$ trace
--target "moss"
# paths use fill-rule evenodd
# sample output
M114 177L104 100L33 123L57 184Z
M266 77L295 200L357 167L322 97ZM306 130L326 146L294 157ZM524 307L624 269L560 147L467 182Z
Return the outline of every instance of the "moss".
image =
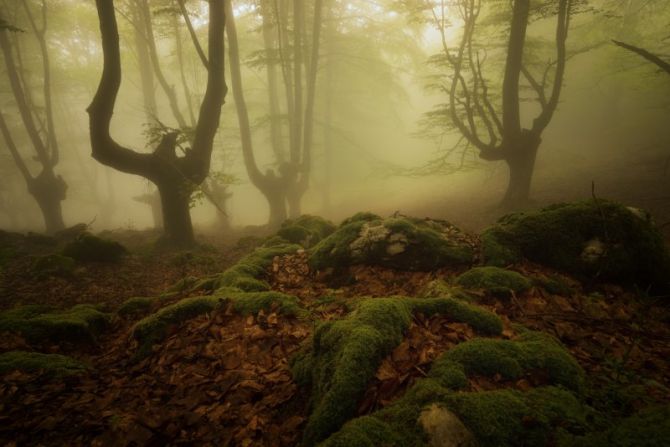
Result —
M475 289L484 289L489 291L496 296L504 297L508 297L513 293L518 294L526 291L530 289L532 285L531 281L524 276L516 272L491 266L485 267L476 267L460 275L456 280L457 284L466 288Z
M389 218L382 220L354 220L340 226L337 231L317 244L311 251L309 261L312 268L319 269L359 264L372 265L408 270L430 270L451 265L469 264L473 257L473 250L457 236L458 230L446 222L403 218Z
M546 291L551 294L563 296L568 297L573 295L573 291L569 284L563 279L557 275L553 275L547 276L543 275L532 278L532 282L537 286L542 288Z
M53 310L47 307L39 306L25 306L0 313L0 332L4 331L18 333L31 342L57 342L61 341L74 342L93 342L96 338L107 326L110 319L109 315L100 311L97 306L89 305L78 305L66 310Z
M303 215L299 218L285 221L277 233L278 236L292 243L299 244L306 248L312 247L317 243L334 232L336 227L330 222L318 216Z
M74 240L66 245L63 250L63 255L70 257L78 261L87 262L118 262L121 258L127 254L127 250L120 244L114 241L97 237L89 233L82 233Z
M368 416L364 416L355 419L347 423L344 429L334 434L318 446L323 447L369 447L392 446L408 446L403 436L395 431L390 425L376 417Z
M256 314L262 310L266 311L275 310L282 315L302 317L306 316L306 310L301 307L297 298L280 292L271 291L259 292L245 292L234 289L222 289L217 292L217 297L229 300L233 303L233 309L242 315Z
M70 357L56 354L45 354L33 352L17 351L11 351L0 354L0 374L5 374L12 371L17 370L28 372L34 372L41 371L49 375L54 375L59 377L79 374L87 370L88 366L81 362Z
M472 328L481 333L487 335L498 335L502 332L503 328L502 320L495 314L482 308L454 298L427 298L423 299L408 299L412 306L413 311L422 313L428 316L436 314L448 315L455 320L469 324Z
M434 379L443 387L455 390L461 389L467 387L468 381L463 365L450 359L443 355L434 361L430 371L429 377Z
M358 212L352 216L343 220L339 226L342 227L352 223L358 222L360 223L365 222L369 222L383 219L379 216L370 212Z
M626 207L612 202L601 200L590 200L581 202L554 205L540 210L509 215L499 220L497 224L485 231L482 237L482 249L487 263L493 265L503 265L517 255L522 255L530 260L584 277L596 278L646 286L651 285L660 289L670 288L670 258L660 233L650 220Z
M582 392L584 378L582 369L574 359L557 341L545 334L534 332L527 332L515 340L474 339L460 344L443 354L443 358L462 365L466 374L471 375L476 374L490 376L499 374L506 379L518 379L525 373L532 370L544 370L553 384L560 385L577 392Z
M566 437L561 444L565 446L586 447L664 447L670 445L670 406L666 406L647 408L628 418L617 422L610 428L603 432L590 434L583 437Z
M158 300L158 297L132 297L127 300L119 307L117 311L118 315L125 317L129 317L135 315L146 314L151 310Z
M133 336L142 344L153 344L163 339L167 334L168 330L171 326L178 325L190 319L213 310L221 303L222 299L215 296L189 297L165 307L153 314L137 322L133 328Z
M199 281L197 277L193 276L188 276L179 280L166 290L170 293L182 293L191 290Z
M344 319L319 325L314 334L310 353L302 355L294 372L303 382L307 381L312 384L312 411L305 429L303 439L303 445L314 445L335 431L356 413L357 403L365 391L368 382L374 375L381 361L402 339L402 334L410 324L411 318L410 309L405 300L389 298L364 299L352 314ZM311 380L305 380L306 364L311 368Z
M432 281L427 284L419 291L418 296L430 298L443 298L450 297L467 302L472 302L476 300L473 297L460 288L451 285L442 279L438 279Z

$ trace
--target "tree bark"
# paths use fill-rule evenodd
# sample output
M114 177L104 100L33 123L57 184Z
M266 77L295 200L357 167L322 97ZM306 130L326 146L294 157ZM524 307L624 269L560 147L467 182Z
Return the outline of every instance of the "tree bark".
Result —
M530 201L530 193L537 153L541 142L541 138L530 131L523 131L521 137L518 142L513 148L509 150L505 161L509 169L509 179L507 189L501 204L502 208L508 210L523 209Z

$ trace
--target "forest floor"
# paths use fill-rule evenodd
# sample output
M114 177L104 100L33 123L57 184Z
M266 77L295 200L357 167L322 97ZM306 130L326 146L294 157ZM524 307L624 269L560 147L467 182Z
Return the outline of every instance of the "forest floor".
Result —
M132 336L133 327L142 315L121 316L115 313L128 298L157 296L187 277L207 277L223 271L254 248L253 238L226 248L207 247L187 252L165 252L147 249L131 241L147 237L141 234L116 235L132 252L118 263L88 263L78 266L72 276L35 277L32 267L33 257L54 251L55 246L24 243L0 273L0 308L7 309L18 305L43 304L65 309L80 303L98 304L113 316L109 328L91 343L49 341L31 342L14 333L1 334L0 352L19 350L69 355L91 366L85 373L66 377L55 377L38 372L10 371L0 377L0 445L242 445L290 446L298 444L309 413L307 392L294 383L289 366L290 359L313 333L316 321L340 320L363 297L416 296L435 279L452 278L467 269L444 269L428 272L409 272L371 266L357 266L329 274L310 270L305 251L276 257L264 276L273 289L297 297L301 306L309 311L309 318L288 317L274 308L245 317L237 313L230 304L171 327L165 339L154 345L147 357L137 358L138 343ZM479 305L500 315L505 325L500 339L514 338L513 322L556 336L585 370L588 383L587 404L614 417L625 417L649 405L670 403L670 308L617 285L582 283L549 268L526 262L513 266L516 271L530 277L557 277L570 286L567 293L552 294L537 286L506 300L481 291ZM476 336L471 326L442 315L426 316L415 314L402 342L382 362L358 405L357 415L366 415L392 404L420 378L425 377L433 360L453 347ZM511 382L499 376L471 378L467 389L474 391L508 388L525 391L546 382L536 372ZM183 288L161 302L161 307L195 294Z

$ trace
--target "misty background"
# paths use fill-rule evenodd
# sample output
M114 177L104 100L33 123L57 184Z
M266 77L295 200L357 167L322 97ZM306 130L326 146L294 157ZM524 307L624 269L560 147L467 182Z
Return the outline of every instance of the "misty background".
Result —
M471 230L479 230L503 211L497 206L505 190L509 170L503 161L486 162L471 148L444 157L448 147L460 138L456 132L428 124L425 115L446 101L444 92L430 87L438 76L448 76L446 67L430 63L431 56L441 52L441 37L429 15L422 18L402 1L332 1L326 3L316 84L312 175L302 203L302 213L321 215L336 221L361 210L385 214L395 213L446 218ZM660 225L670 222L670 77L644 59L613 44L612 39L628 42L663 57L670 55L670 1L591 1L574 14L567 41L568 59L560 101L552 121L543 134L533 178L531 198L538 204L590 197L594 194L650 210ZM103 63L97 14L94 1L50 0L45 35L49 53L55 126L61 152L57 172L69 185L62 209L66 224L89 223L94 230L153 228L152 207L141 201L156 191L147 179L118 172L95 161L91 156L87 109L97 88ZM226 197L215 207L206 196L195 194L192 213L197 232L228 231L221 222L217 207L224 209L231 227L267 224L269 204L250 182L241 152L240 134L233 94L229 90L216 137L211 171L225 185ZM237 0L234 4L244 85L257 161L261 172L279 167L271 147L265 66L259 56L264 44L260 14L261 2ZM187 85L196 115L208 78L174 1L149 1L161 71L175 91L183 115L190 113L183 85ZM116 103L111 132L119 142L138 151L152 151L143 92L133 11L137 0L116 1L124 79ZM42 216L4 142L0 139L0 228L16 231L45 231ZM43 60L22 0L0 1L3 19L17 29L10 32L15 56L20 56L24 87L30 92L36 116L44 116ZM490 55L484 68L492 89L502 81L503 65L499 56L504 53L509 26L505 11L485 10L480 38ZM40 171L15 103L3 63L0 67L0 106L18 148L32 173ZM528 31L534 57L543 60L553 57L554 17L550 14L532 19ZM206 47L208 22L206 2L185 2L198 38ZM178 127L165 95L155 79L156 119L167 127ZM461 36L463 23L455 7L447 6L447 38L456 46ZM522 101L522 117L527 120L537 111L533 101ZM38 21L42 2L27 1ZM182 48L181 63L178 59L177 41ZM230 88L230 71L225 76Z

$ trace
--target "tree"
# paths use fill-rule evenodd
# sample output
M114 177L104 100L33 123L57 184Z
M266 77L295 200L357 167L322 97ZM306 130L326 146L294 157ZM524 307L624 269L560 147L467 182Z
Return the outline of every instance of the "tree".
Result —
M22 67L15 62L14 50L21 61L21 51L16 38L12 38L11 33L17 31L13 26L9 26L4 19L0 19L0 44L11 89L18 108L22 123L28 135L41 169L40 173L34 176L22 156L13 137L4 114L0 111L0 128L9 151L25 181L29 192L36 201L42 213L47 233L52 233L65 228L61 204L66 199L67 184L55 171L60 155L53 115L49 53L46 38L48 24L47 5L46 1L42 0L40 9L41 23L37 21L27 1L23 0L22 3L32 31L39 44L43 73L44 119L40 116L32 102L30 88L22 72Z
M502 203L505 208L522 207L529 199L534 167L543 132L551 121L559 102L567 60L566 44L574 4L573 0L534 3L529 0L513 0L508 18L509 30L502 69L502 79L499 96L492 92L491 78L484 75L487 50L481 48L477 38L480 27L480 16L486 7L490 13L496 5L483 5L481 0L459 0L455 2L423 2L441 36L442 52L436 60L448 68L448 79L438 87L447 95L447 103L433 115L447 121L450 129L455 129L462 137L456 145L474 147L478 152L480 158L487 161L504 161L509 169L509 181ZM527 33L533 12L541 18L556 16L554 44L555 58L547 64L540 64L530 57ZM524 126L521 103L526 99L521 92L525 87L533 92L538 111L530 126ZM448 14L454 12L462 22L462 31L458 44L452 48L446 31L451 24Z
M190 213L191 194L195 186L200 185L209 173L214 138L219 125L221 111L227 91L224 75L224 48L225 14L222 2L217 0L208 0L209 8L208 54L209 60L208 80L190 148L181 156L177 155L177 132L165 132L152 153L140 153L120 145L110 136L110 125L122 76L118 28L113 0L96 0L101 33L104 59L103 71L97 91L88 109L90 133L93 157L101 163L126 173L144 177L155 184L161 196L165 237L171 243L177 245L190 245L195 243Z
M309 44L310 54L306 56L307 34L304 29L305 21L304 3L300 0L293 1L292 14L289 14L288 2L261 1L262 32L265 45L262 58L267 73L271 131L271 144L279 166L278 173L269 168L264 174L258 169L252 138L252 132L242 82L240 55L235 19L232 13L232 0L226 0L228 24L227 30L232 86L240 128L240 133L245 166L250 179L266 198L270 207L269 226L276 226L288 217L298 217L301 213L301 200L309 185L314 129L314 110L322 18L323 0L314 1L312 34ZM284 89L289 140L289 155L284 156L281 128L282 121L279 102L277 64L280 68ZM292 20L293 32L292 54L289 55L289 16Z
M647 50L621 41L613 40L614 44L625 49L634 53L643 58L649 62L655 65L669 75L670 75L670 63L664 60L660 57L658 55L654 54Z

